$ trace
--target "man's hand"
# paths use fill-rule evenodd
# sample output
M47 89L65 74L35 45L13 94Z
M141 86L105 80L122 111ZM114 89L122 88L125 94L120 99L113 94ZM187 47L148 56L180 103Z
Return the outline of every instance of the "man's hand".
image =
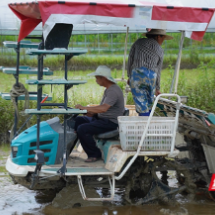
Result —
M88 110L86 111L92 114L101 113L102 113L106 112L111 106L107 104L104 104L96 106L91 107L89 106L90 107L86 106L86 107L79 104L75 105L75 108L82 110Z
M162 93L159 91L161 90L158 90L156 89L155 95L157 96Z
M83 106L79 104L75 105L76 110L77 109L83 110L87 109Z

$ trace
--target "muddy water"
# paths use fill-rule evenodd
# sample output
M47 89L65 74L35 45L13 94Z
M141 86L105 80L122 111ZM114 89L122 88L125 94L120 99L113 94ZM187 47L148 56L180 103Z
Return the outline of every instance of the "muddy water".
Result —
M178 194L176 197L176 203L169 205L164 205L158 204L139 206L128 206L123 200L123 190L118 189L116 192L116 197L112 203L92 204L90 208L86 203L83 208L71 208L72 203L71 202L73 198L78 199L79 197L76 188L64 188L61 193L57 194L49 191L47 192L32 191L20 185L15 185L3 168L5 164L6 155L2 157L0 164L1 171L0 174L0 215L33 215L31 214L40 215L65 215L69 214L76 215L84 215L88 214L97 215L140 215L141 214L152 215L215 215L215 202L207 198L207 196L202 194L196 196L195 201L188 200L185 196ZM173 187L176 182L174 177L170 176L170 182ZM97 195L102 194L102 189L96 188Z

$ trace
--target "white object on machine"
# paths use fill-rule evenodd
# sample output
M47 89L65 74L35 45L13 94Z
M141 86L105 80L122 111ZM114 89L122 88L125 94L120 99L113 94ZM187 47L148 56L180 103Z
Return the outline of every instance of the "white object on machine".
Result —
M140 141L138 146L136 154L135 154L127 165L121 173L120 175L115 177L116 180L120 180L124 175L136 159L138 156L140 152L144 142L145 138L149 135L148 132L149 127L153 117L153 115L159 99L161 96L172 97L177 97L178 99L178 101L176 105L176 109L175 122L173 127L173 131L171 144L169 157L171 157L171 153L172 155L175 147L175 141L176 133L178 125L179 109L180 111L181 100L180 96L176 94L161 94L157 96L155 101L153 105L153 107L144 130Z

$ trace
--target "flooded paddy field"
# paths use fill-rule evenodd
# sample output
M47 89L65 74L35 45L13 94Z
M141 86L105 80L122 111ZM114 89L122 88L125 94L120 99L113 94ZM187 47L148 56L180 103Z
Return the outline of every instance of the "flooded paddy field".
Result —
M149 215L211 215L215 214L215 202L202 193L198 193L195 198L195 200L190 200L186 196L179 194L176 195L175 201L167 204L156 202L152 204L148 204L139 206L128 205L123 199L124 191L123 189L117 189L115 198L113 202L88 202L82 200L77 187L75 188L67 187L58 193L54 191L36 191L30 190L20 185L14 183L6 171L5 166L6 160L9 153L8 151L0 151L0 215L61 215L74 214L83 215L87 214L100 215L141 215L139 214ZM105 193L104 188L96 188L96 193L101 196ZM174 186L176 179L170 175L169 182ZM81 204L73 204L74 199L79 201ZM86 192L91 192L91 190L86 188Z

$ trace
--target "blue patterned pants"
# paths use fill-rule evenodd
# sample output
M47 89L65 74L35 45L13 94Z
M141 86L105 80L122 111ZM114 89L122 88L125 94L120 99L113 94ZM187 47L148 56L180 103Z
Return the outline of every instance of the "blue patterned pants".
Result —
M137 68L133 69L131 74L130 81L130 86L133 97L133 99L135 103L136 110L139 114L148 112L150 111L153 104L155 91L157 74L155 72L144 67L140 67L142 68Z

